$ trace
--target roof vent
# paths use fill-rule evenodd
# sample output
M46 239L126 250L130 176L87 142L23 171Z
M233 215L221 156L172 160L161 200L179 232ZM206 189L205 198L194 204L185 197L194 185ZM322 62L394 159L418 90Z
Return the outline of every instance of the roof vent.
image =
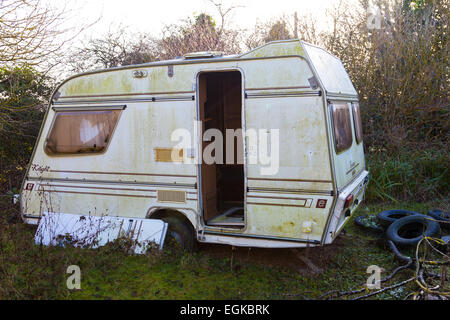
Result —
M184 57L186 59L192 59L207 58L211 58L216 57L223 56L224 53L219 51L204 51L200 52L194 52L185 54Z

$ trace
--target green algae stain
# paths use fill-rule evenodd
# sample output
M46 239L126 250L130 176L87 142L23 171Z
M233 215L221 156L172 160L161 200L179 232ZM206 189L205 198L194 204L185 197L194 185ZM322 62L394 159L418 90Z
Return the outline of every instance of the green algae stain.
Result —
M125 72L115 73L102 73L83 76L72 79L63 85L62 91L66 97L67 96L105 94L112 94L129 93L133 91L133 82L132 75Z
M278 56L295 55L306 56L300 42L292 42L290 43L277 43L269 44L245 55L242 57L248 58L265 57L274 56Z

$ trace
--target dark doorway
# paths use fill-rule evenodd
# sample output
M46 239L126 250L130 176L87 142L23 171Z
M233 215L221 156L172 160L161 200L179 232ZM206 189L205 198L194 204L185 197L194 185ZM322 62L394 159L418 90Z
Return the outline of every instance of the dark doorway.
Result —
M222 143L223 157L216 158L216 163L209 164L203 161L201 166L203 218L206 224L212 226L236 228L244 228L244 177L243 154L242 121L242 84L241 73L236 71L228 71L226 72L210 72L202 73L199 77L199 112L202 123L202 136L209 129L216 129L221 132L223 139ZM202 153L208 145L214 142L214 137L211 141L202 141ZM233 135L229 134L227 144L227 129L235 130Z

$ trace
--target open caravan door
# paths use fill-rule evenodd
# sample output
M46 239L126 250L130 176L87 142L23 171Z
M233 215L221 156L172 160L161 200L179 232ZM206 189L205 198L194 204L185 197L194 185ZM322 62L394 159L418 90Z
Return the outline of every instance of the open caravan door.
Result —
M95 216L46 212L41 218L38 228L35 235L35 243L46 245L62 245L69 244L77 247L90 248L96 248L104 245L117 239L123 239L131 241L131 249L137 254L143 254L151 247L156 246L162 251L168 224L161 220L151 219L126 218L103 216Z

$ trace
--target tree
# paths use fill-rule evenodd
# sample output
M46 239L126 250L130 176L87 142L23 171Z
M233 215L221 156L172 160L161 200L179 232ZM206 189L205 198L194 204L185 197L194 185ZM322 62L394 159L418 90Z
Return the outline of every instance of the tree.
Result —
M154 39L145 34L129 32L127 28L122 26L115 28L111 27L107 35L89 39L84 46L73 51L68 62L73 72L80 72L100 68L108 68L133 64L137 64L160 60L172 59L178 56L182 56L186 53L200 51L221 51L227 54L240 52L239 32L226 28L228 15L236 6L225 7L221 2L210 1L218 11L220 18L220 25L217 25L211 15L204 13L197 14L178 23L165 26L163 30L163 35L161 39Z
M18 63L25 63L29 65L36 65L48 62L49 56L59 51L63 45L72 39L76 35L68 36L63 40L55 41L60 35L67 34L68 30L62 28L62 24L66 18L66 8L56 9L42 4L40 0L0 0L0 64L11 66ZM79 33L83 28L81 26Z
M259 46L271 41L291 39L293 38L289 29L289 22L288 24L289 17L285 16L281 16L275 20L263 23L256 23L254 30L246 39L245 43L248 49L252 49Z
M268 42L276 40L284 40L292 38L292 37L287 27L286 21L282 20L278 20L271 26L264 39L265 42Z
M0 183L0 193L2 193L7 189L11 189L12 186L19 187L24 167L29 160L34 145L53 85L49 78L43 74L36 71L33 67L24 65L25 66L5 67L0 68Z
M130 33L126 27L120 25L116 28L111 26L107 34L103 36L89 39L83 46L72 51L68 63L73 72L77 73L89 70L103 68L110 68L120 66L150 62L156 60L157 54L156 44L155 40L150 37L146 34L140 33Z
M26 66L18 66L11 68L6 67L0 68L0 138L3 143L9 137L14 136L30 137L35 138L42 115L46 108L47 101L50 95L53 86L50 78L41 73L36 71L33 67L25 65Z
M68 63L73 72L81 72L93 69L108 68L133 64L139 64L159 60L169 60L189 52L213 50L214 51L222 51L228 54L240 52L239 37L239 32L226 28L228 15L236 6L225 7L222 2L209 0L217 10L221 19L218 27L211 15L204 13L197 14L178 23L165 26L163 30L163 35L161 39L154 39L143 33L129 32L127 28L122 26L112 27L106 35L89 39L83 46L72 51Z
M164 27L162 39L157 43L160 50L160 59L171 59L189 52L204 51L221 51L227 54L239 53L240 48L238 39L239 35L238 31L226 29L224 26L226 19L226 14L221 16L222 24L216 28L216 23L212 17L204 12L194 16L194 19L189 18L182 24L174 24Z

